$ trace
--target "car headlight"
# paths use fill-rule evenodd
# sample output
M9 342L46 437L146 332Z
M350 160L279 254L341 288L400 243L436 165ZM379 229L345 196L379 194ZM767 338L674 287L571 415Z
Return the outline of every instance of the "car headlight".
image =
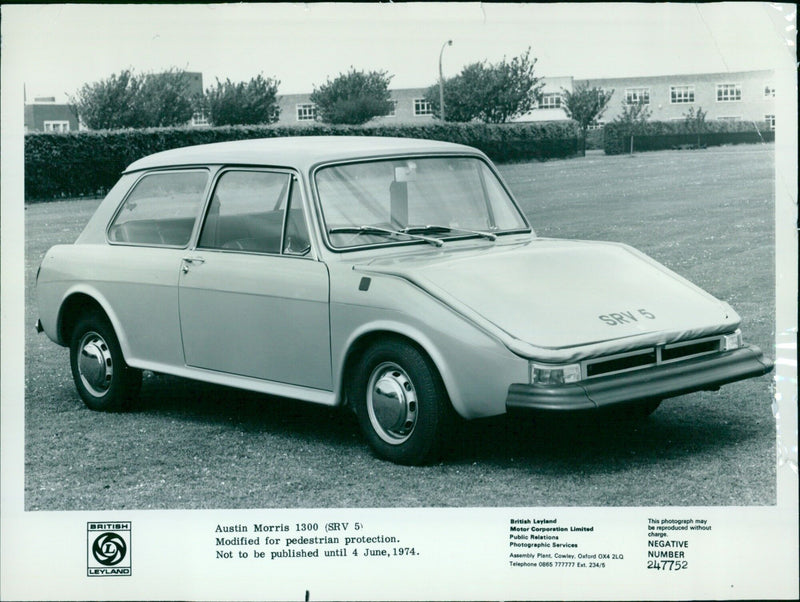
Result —
M722 351L729 351L741 348L743 343L741 331L737 329L734 333L723 336Z
M530 380L531 384L555 385L573 383L577 382L581 380L581 368L579 364L559 365L547 365L530 362Z

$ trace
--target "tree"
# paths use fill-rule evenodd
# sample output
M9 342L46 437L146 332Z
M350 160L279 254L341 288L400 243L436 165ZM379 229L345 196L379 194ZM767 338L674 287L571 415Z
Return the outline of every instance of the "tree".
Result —
M328 79L325 84L313 89L310 100L316 106L317 118L325 123L359 125L365 123L375 117L387 115L391 112L393 105L388 87L392 77L384 71L358 71L352 68L346 73L341 73L333 80Z
M272 78L265 78L260 74L247 82L233 83L229 78L224 82L216 81L216 86L207 89L203 102L203 109L208 112L209 121L215 126L226 125L275 123L279 117L280 111L277 101L277 92L280 81Z
M707 113L700 106L695 113L694 107L690 107L686 114L684 116L685 127L689 133L695 133L697 136L697 148L700 148L701 144L701 135L707 131L706 119Z
M634 148L634 136L643 134L645 130L645 126L651 114L651 111L646 103L640 100L639 102L628 103L623 99L623 112L613 120L620 126L620 131L630 138L630 154L633 154Z
M112 129L128 127L138 127L132 124L140 119L136 116L135 99L140 83L130 70L124 70L117 74L112 74L109 78L90 84L85 84L69 99L81 121L90 129Z
M589 88L588 81L576 86L573 91L562 90L563 101L562 106L568 116L578 123L582 133L582 149L584 157L586 153L586 140L588 128L597 124L598 120L605 111L610 100L615 90L607 90L597 87Z
M185 71L171 69L165 72L145 74L141 79L137 99L147 125L154 127L159 127L183 125L191 120L194 110L195 100L190 92L189 79Z
M537 59L530 57L530 47L524 53L507 61L504 56L502 61L496 64L489 64L485 61L466 65L459 74L444 81L443 86L446 113L445 117L447 121L466 122L477 119L486 123L504 123L533 109L541 94L542 82L534 74L534 69ZM439 98L439 85L435 84L426 91L425 98L433 107L435 116L441 114Z
M191 119L194 104L189 91L189 82L186 72L175 69L160 73L149 73L138 75L127 69L104 80L84 85L70 100L82 122L91 129L109 129L171 126L185 124Z

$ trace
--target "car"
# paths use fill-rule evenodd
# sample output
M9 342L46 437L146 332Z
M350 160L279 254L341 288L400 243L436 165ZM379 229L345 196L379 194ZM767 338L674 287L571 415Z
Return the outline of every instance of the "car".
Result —
M359 136L311 136L226 142L168 150L134 161L106 196L74 244L53 246L46 254L37 273L38 331L70 350L71 371L79 395L91 410L124 410L138 394L144 370L353 410L365 437L377 457L412 466L439 459L457 421L528 410L573 412L617 406L647 415L664 399L766 374L774 365L757 347L743 343L739 317L731 307L635 249L620 243L539 238L490 160L480 150L457 144L424 140Z

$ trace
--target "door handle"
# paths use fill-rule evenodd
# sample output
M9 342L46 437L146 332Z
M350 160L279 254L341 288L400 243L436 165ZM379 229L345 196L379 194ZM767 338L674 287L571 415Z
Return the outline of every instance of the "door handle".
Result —
M188 263L193 265L198 264L198 265L203 263L206 261L200 257L182 257L183 264L181 269L184 274L188 273L189 269Z

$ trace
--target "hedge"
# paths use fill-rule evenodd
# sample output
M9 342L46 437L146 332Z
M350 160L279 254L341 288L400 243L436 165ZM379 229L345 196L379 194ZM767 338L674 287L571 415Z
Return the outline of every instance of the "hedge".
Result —
M766 122L724 121L712 121L705 124L705 132L699 134L688 131L685 121L656 121L644 123L642 133L634 136L634 152L690 147L702 147L732 144L774 142L774 133ZM621 154L630 152L630 136L619 123L612 122L605 125L603 129L603 147L606 154L610 155Z
M599 150L603 149L603 130L599 128L598 129L588 130L586 134L586 150Z
M233 126L210 128L160 128L133 130L93 131L61 134L45 133L27 134L25 138L25 197L28 202L71 197L103 195L117 180L121 172L132 162L146 155L169 149L201 144L234 140L283 136L350 135L410 137L455 142L479 148L495 161L502 162L569 157L577 153L579 132L574 122L552 122L536 124L449 124L354 126L329 126L321 124L295 127L279 126Z

